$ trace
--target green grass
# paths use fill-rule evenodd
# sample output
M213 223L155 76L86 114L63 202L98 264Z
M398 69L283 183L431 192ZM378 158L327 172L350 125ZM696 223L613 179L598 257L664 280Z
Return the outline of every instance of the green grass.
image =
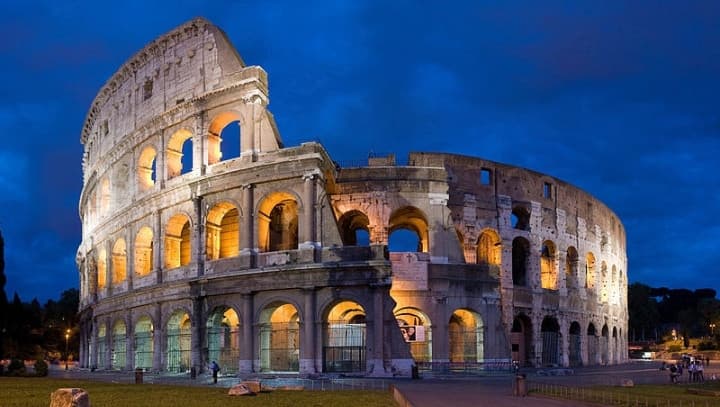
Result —
M547 386L532 390L532 394L545 395L555 398L581 400L609 405L622 406L628 405L655 406L692 406L701 407L720 406L720 397L691 394L686 391L691 388L716 391L720 391L720 383L705 383L696 385L690 384L674 385L670 384L664 385L638 385L628 388L608 386L596 386L585 388L572 388L557 386Z
M0 377L0 406L5 407L47 407L50 403L50 394L58 388L79 387L88 391L91 407L110 407L123 406L146 407L222 407L245 406L261 407L266 406L338 406L347 407L358 406L367 407L394 406L390 393L386 391L278 391L261 393L256 396L227 396L228 388L192 386L186 386L118 384L100 382L41 378L20 378Z

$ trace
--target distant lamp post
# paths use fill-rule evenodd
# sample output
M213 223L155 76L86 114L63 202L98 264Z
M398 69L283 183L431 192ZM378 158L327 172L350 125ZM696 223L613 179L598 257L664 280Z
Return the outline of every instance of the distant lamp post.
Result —
M711 336L714 336L714 328L717 326L713 323L712 322L709 326L711 330Z
M68 370L68 359L69 355L68 350L68 344L70 333L70 329L68 329L66 330L65 339L65 370Z

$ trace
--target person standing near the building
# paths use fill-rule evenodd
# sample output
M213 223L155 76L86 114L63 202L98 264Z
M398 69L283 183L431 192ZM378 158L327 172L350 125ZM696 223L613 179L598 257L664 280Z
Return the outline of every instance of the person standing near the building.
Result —
M211 363L211 364L210 368L212 372L213 382L215 384L217 383L218 375L218 373L220 369L219 365L213 360Z

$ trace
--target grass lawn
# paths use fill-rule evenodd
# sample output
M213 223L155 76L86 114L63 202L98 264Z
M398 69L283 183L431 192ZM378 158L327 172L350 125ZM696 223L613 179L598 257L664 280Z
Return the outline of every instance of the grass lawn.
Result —
M658 385L637 385L633 387L626 388L614 386L596 386L585 388L571 388L555 386L549 386L538 389L533 389L532 393L546 395L556 398L581 400L600 403L606 405L626 406L624 405L688 407L720 406L720 396L690 394L687 389L699 389L710 391L720 392L720 383L705 383L704 384Z
M50 394L56 389L66 387L79 387L88 391L91 407L110 407L123 406L146 407L217 407L240 406L335 406L350 407L355 406L370 407L395 405L388 391L358 391L354 390L340 391L275 391L254 396L227 396L228 388L191 386L185 386L118 384L90 381L69 380L42 378L20 378L0 377L0 406L5 407L47 407L50 403Z

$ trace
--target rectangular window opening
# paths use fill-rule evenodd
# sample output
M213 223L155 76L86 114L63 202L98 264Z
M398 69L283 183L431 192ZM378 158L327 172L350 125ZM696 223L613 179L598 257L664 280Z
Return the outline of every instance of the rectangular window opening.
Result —
M480 179L481 185L490 185L491 183L491 171L492 170L483 168L480 173Z
M548 198L546 199L552 198L552 184L546 182L545 184L544 182L543 193L544 198Z

